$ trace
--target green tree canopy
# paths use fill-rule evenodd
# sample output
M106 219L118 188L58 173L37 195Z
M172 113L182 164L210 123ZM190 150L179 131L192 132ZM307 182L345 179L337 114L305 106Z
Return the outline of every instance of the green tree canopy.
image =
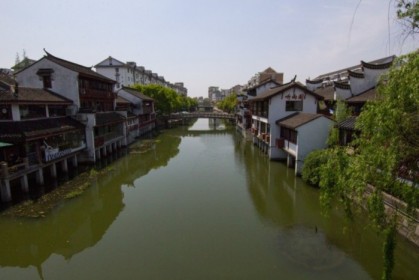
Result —
M174 90L160 85L154 84L143 85L139 84L136 84L131 87L140 90L144 94L154 99L155 103L155 107L158 114L163 115L168 115L171 113L182 110L190 110L197 106L197 101L189 97L180 95Z
M416 33L419 31L419 2L416 0L398 0L396 1L397 5L397 16L398 18L405 27L406 31L409 35Z
M217 103L217 107L222 110L229 113L235 112L234 111L237 105L237 97L236 93L233 93L228 96L221 101Z
M394 264L394 251L397 222L394 216L386 213L382 192L387 192L405 201L408 205L407 211L413 213L414 209L419 207L418 169L419 149L419 51L395 60L394 65L387 75L383 77L379 86L376 100L368 102L364 107L356 122L356 128L362 133L353 143L355 150L351 153L344 147L335 146L327 150L317 153L317 159L310 159L314 163L304 162L309 169L303 172L311 182L318 182L321 190L320 201L325 208L330 207L335 202L339 202L351 218L354 209L360 209L359 205L365 205L371 221L377 230L385 235L383 251L384 255L384 264L383 279L391 279L391 274ZM373 185L373 193L366 198L365 193ZM321 164L320 168L315 167L316 161ZM400 178L409 180L410 184Z

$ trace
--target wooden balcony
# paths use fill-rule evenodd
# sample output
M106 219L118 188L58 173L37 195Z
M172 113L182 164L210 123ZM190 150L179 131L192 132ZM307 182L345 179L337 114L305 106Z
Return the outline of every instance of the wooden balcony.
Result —
M21 162L17 164L9 165L9 163L5 162L0 162L0 178L13 178L18 177L22 174L26 173L28 169L30 169L29 161L27 157L24 157Z

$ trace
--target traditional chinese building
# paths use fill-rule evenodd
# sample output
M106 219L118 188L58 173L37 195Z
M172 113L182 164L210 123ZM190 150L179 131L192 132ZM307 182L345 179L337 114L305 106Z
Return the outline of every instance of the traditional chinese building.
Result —
M84 125L70 117L66 116L67 108L73 105L72 101L55 93L48 89L21 87L10 77L0 77L0 144L0 173L1 195L2 201L8 201L12 199L11 185L19 185L25 193L29 190L28 176L35 176L38 183L43 185L45 173L53 177L57 177L57 168L64 172L68 172L68 162L73 166L77 166L79 157L86 146Z
M90 67L86 67L54 56L46 51L46 55L29 66L16 73L16 79L20 86L29 87L47 90L54 92L67 99L72 101L72 105L66 108L66 114L73 117L85 125L86 145L87 149L79 160L93 162L123 146L127 146L125 123L125 117L123 113L119 113L115 111L116 101L116 95L113 90L115 81L93 71Z
M138 134L142 135L153 130L156 126L156 115L154 107L154 100L151 98L143 94L138 90L128 87L124 87L118 91L118 96L129 102L128 111L138 117Z

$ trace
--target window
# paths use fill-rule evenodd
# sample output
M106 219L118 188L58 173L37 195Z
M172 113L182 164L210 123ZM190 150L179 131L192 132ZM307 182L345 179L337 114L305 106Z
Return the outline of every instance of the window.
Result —
M53 117L56 116L65 116L66 114L65 106L59 105L50 105L48 106L49 112L49 116Z
M283 138L287 140L292 143L297 144L297 131L284 127L281 127L281 138Z
M39 105L41 106L33 105L20 105L19 107L21 119L39 118L46 117L46 110L45 106Z
M42 76L43 82L43 88L52 88L51 77L50 75L44 75L46 76Z
M42 69L38 69L37 74L40 78L41 81L42 79L43 84L43 88L52 88L52 73L54 73L54 70L49 68L40 68Z
M303 109L303 101L286 101L286 111L302 111Z

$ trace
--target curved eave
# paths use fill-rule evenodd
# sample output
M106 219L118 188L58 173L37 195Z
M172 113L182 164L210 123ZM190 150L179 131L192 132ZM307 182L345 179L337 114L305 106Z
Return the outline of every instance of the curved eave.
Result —
M364 76L365 78L364 73L362 73L354 71L348 70L348 73L349 77L360 78L364 78Z
M306 83L313 84L318 84L323 82L323 79L312 80L306 79Z
M349 90L350 89L350 85L346 83L336 82L334 82L335 89L336 88Z
M373 69L386 69L390 68L393 62L393 61L388 62L386 63L378 64L368 63L364 61L361 61L361 63L364 68Z

